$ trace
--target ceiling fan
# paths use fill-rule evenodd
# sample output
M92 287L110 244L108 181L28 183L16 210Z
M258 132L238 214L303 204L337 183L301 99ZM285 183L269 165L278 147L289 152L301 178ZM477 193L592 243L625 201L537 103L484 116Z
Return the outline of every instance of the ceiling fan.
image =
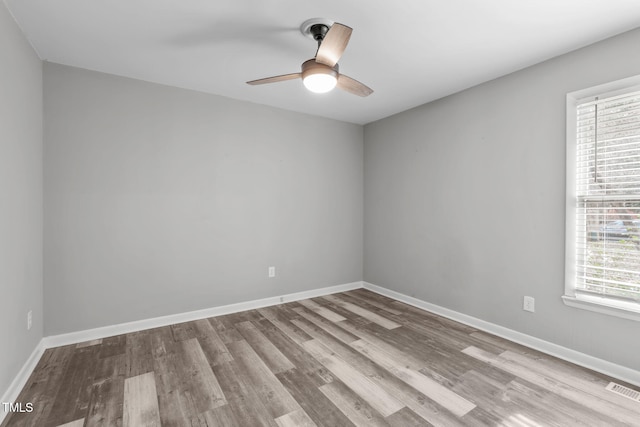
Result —
M315 57L302 63L300 73L294 73L270 77L246 82L250 85L258 85L278 82L301 78L306 88L314 93L323 93L331 91L336 86L341 89L358 96L365 97L373 93L372 89L360 82L339 72L338 62L347 46L353 29L340 23L335 23L322 19L311 19L302 24L301 32L317 41L318 45Z

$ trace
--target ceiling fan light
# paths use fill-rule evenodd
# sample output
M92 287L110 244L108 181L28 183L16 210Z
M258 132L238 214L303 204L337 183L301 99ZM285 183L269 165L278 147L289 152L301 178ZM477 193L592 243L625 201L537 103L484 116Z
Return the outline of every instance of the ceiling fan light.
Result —
M303 78L303 83L306 88L310 91L316 93L324 93L328 92L332 90L336 87L337 81L336 77L332 74L318 73L313 74L309 74Z
M318 63L313 58L304 62L302 66L301 74L304 86L310 91L316 93L325 93L330 91L336 87L338 76L338 65L331 67L324 64Z

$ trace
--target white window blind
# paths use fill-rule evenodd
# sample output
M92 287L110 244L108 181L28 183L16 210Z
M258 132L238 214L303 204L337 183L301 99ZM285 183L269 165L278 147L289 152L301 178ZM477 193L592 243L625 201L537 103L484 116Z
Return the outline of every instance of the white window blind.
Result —
M614 96L591 99L578 104L576 110L577 163L576 168L576 273L575 290L577 294L593 294L610 298L640 302L640 90Z

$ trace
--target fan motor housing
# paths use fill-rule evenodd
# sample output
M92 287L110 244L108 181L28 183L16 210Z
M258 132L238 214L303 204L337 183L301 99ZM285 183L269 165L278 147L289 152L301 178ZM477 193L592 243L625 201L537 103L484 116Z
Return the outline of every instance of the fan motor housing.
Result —
M323 64L316 62L314 57L314 59L310 59L304 62L301 67L302 71L301 70L302 79L309 75L314 74L326 74L331 75L337 79L339 74L339 68L338 63L333 67Z

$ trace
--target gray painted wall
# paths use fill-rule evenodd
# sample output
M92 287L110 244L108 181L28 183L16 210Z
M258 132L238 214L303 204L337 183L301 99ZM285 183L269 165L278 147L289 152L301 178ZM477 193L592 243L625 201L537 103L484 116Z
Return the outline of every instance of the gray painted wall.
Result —
M565 94L569 92L640 73L640 30L636 30L433 102L365 126L365 217L364 280L472 316L634 369L640 369L640 340L629 338L638 336L640 325L634 322L564 306L560 298L564 290L565 154ZM536 313L522 311L523 295L536 297Z
M44 66L45 138L45 335L57 334L353 282L362 279L363 127L244 102L48 63ZM267 279L267 266L277 267L277 278Z
M42 296L43 292L42 279L42 64L35 53L18 28L4 4L0 2L0 324L2 328L0 344L0 396L5 392L42 337ZM33 328L27 332L27 314L29 310L33 310Z

